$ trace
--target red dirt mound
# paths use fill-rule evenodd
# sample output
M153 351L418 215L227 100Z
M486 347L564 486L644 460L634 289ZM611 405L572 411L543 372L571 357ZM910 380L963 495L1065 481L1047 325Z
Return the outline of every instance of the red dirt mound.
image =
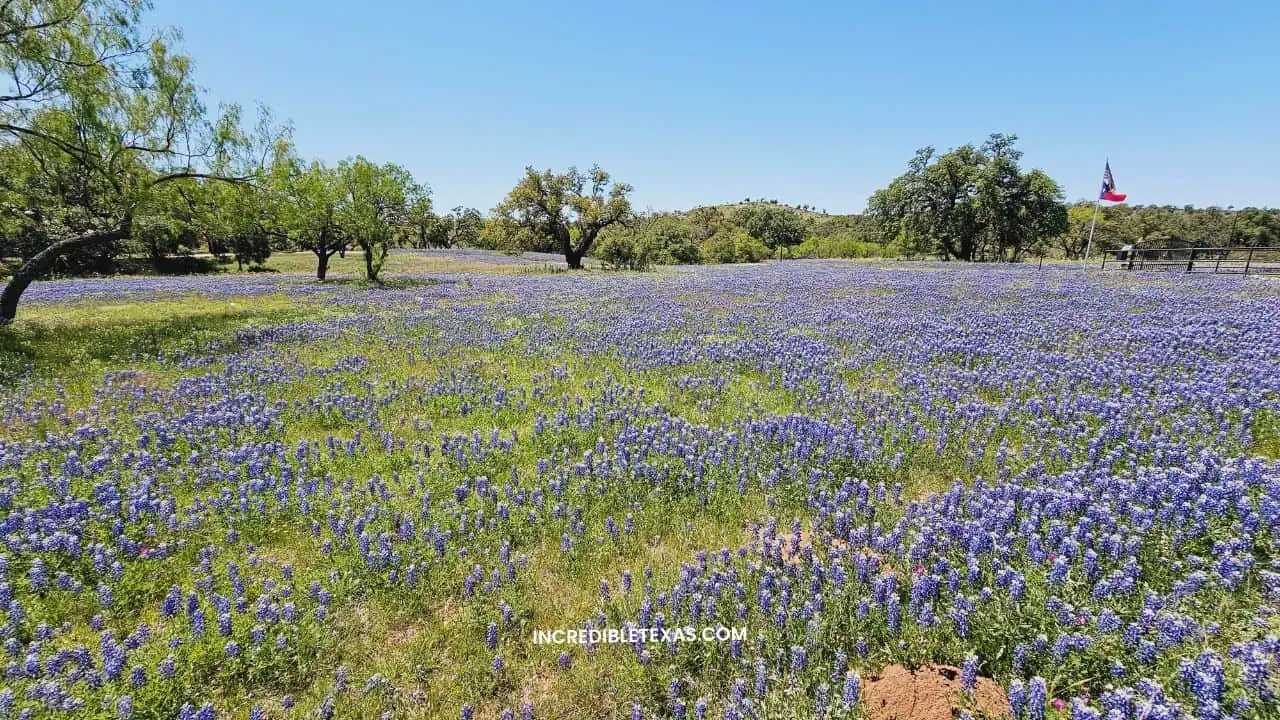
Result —
M961 693L961 672L958 668L941 665L926 665L913 672L900 665L892 665L884 669L879 675L868 679L862 696L868 720L951 720L959 715L960 710L967 708L992 719L1009 717L1006 691L989 678L979 678L973 699L968 699Z

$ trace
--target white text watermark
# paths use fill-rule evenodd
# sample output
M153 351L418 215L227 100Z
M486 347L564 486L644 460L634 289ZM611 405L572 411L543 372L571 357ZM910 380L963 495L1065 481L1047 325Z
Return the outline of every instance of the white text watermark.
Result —
M747 637L747 627L710 626L699 628L689 626L665 628L628 626L621 628L610 628L535 630L533 634L533 642L537 645L551 644L558 645L589 645L600 644L668 642L725 642L735 640L744 641Z

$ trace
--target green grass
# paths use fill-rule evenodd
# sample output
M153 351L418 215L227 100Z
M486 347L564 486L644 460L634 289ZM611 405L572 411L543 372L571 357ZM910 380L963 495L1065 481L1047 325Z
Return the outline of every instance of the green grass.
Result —
M1280 414L1263 410L1255 416L1253 425L1254 443L1252 451L1257 454L1275 460L1280 460Z
M0 383L10 382L28 366L40 374L69 379L99 380L105 371L148 361L161 352L198 349L204 342L228 336L240 328L281 323L315 313L317 308L304 307L284 294L276 294L242 298L222 299L191 295L159 301L147 300L24 305L12 326L0 332Z

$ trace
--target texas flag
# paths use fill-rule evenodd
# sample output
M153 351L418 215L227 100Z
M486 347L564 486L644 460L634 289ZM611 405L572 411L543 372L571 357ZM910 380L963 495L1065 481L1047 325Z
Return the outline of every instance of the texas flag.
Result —
M1114 202L1124 202L1128 195L1115 192L1116 186L1109 165L1109 161L1106 162L1099 199Z

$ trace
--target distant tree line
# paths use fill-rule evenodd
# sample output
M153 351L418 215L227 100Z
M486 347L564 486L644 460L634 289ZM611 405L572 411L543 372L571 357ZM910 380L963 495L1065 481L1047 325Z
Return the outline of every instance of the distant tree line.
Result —
M1250 207L1240 208L1109 205L1100 208L1094 233L1094 252L1131 245L1135 247L1173 247L1280 246L1280 210ZM1081 201L1068 206L1068 229L1054 240L1052 251L1072 259L1083 257L1086 248L1094 211L1094 202Z
M1252 208L1184 208L1108 204L1098 209L1097 224L1093 227L1095 204L1091 200L1065 205L1059 185L1040 170L1022 171L1018 164L1022 154L1014 148L1016 135L993 134L982 146L965 145L940 155L933 147L922 148L908 164L908 171L871 197L866 212L884 242L906 254L976 261L1018 261L1028 255L1044 257L1048 254L1075 260L1085 254L1092 226L1094 249L1099 251L1124 247L1187 246L1207 247L1280 245L1280 210Z
M930 146L918 151L903 174L870 197L865 215L832 215L807 203L794 206L763 198L676 212L636 212L630 202L632 187L598 167L560 172L528 168L507 196L486 215L465 206L437 213L428 185L394 162L379 163L357 154L333 165L299 156L288 127L261 107L251 123L237 104L207 109L192 78L192 60L175 49L176 33L143 25L146 0L27 0L0 3L0 57L6 86L0 93L0 267L9 278L0 294L0 325L11 320L29 283L48 274L110 273L148 262L160 272L184 258L189 269L213 264L201 254L255 268L279 250L313 253L317 278L324 280L333 257L359 251L366 279L377 283L390 249L467 247L560 253L572 270L593 256L612 268L639 270L655 264L732 263L794 257L930 256L969 261L1019 261L1029 255L1079 257L1088 240L1092 203L1065 204L1060 186L1039 169L1022 170L1014 135L993 134L986 142L940 153ZM1280 211L1112 206L1099 212L1094 247L1173 245L1280 245Z

